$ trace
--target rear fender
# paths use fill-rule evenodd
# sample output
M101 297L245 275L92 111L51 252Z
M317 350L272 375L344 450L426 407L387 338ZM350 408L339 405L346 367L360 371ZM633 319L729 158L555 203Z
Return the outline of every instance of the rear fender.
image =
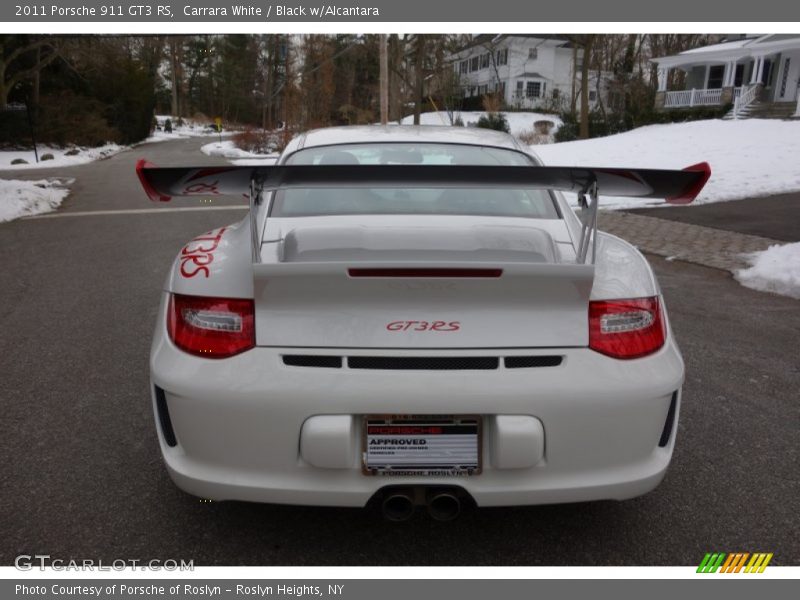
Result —
M165 284L165 291L179 294L231 298L253 298L253 278L250 223L249 216L237 223L217 228L200 234L181 248L174 260Z

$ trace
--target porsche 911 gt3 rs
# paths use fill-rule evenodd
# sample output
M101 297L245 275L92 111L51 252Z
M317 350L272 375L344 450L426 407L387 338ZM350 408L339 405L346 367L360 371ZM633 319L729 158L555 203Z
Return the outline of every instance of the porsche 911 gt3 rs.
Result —
M295 138L273 166L160 169L142 160L136 170L150 199L163 202L177 195L246 194L251 208L244 220L199 235L179 251L164 286L151 353L152 400L163 458L176 485L204 499L360 507L376 499L390 519L405 519L421 504L437 519L453 518L465 499L482 507L632 498L652 490L662 480L673 452L684 368L656 279L644 256L620 238L596 230L598 194L691 202L711 174L705 162L682 171L544 166L510 136L489 131L438 127L372 127L318 129ZM577 215L560 192L577 192L582 209Z

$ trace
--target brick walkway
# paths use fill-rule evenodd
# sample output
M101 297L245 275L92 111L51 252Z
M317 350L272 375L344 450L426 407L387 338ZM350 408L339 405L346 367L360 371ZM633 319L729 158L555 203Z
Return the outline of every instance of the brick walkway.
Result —
M770 245L786 243L766 238L707 227L617 211L601 211L598 217L599 229L616 235L632 243L642 251L732 272L749 266L740 254L766 250Z

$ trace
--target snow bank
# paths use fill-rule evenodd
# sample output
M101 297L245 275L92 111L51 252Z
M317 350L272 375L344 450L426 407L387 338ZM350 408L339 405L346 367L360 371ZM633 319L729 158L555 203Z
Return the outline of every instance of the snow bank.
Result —
M771 292L800 299L800 242L783 245L774 245L763 251L750 254L746 257L752 266L746 269L739 270L735 275L736 279L744 286L761 291Z
M209 143L202 146L201 151L208 156L232 159L233 164L242 165L249 165L272 164L279 155L275 153L269 154L261 154L249 152L236 147L231 139L226 141Z
M6 180L0 179L0 222L9 221L21 217L50 212L56 209L68 195L69 191L65 186L72 182L71 180L46 179L35 181L13 180Z
M91 148L80 147L70 148L55 148L41 145L37 146L40 162L36 163L33 149L24 151L8 150L0 151L0 170L23 170L41 168L63 167L83 164L108 157L127 148L116 144L110 143L102 146ZM13 160L20 158L26 160L29 164L10 164ZM42 161L41 157L46 154L52 154L54 158L50 160Z
M229 161L236 166L262 166L274 164L278 157L277 153L273 155L261 155L256 158L233 159Z
M739 121L710 120L647 126L613 136L557 144L532 146L531 150L542 158L548 165L617 166L648 168L681 168L704 161L711 165L712 176L694 204L701 204L800 191L800 121L750 119ZM600 201L606 208L641 207L650 204L663 204L663 201L642 201L620 198L604 198Z
M36 163L33 149L24 151L8 150L0 151L0 170L24 170L42 168L53 168L78 165L109 157L122 151L129 149L133 146L122 146L111 142L102 146L90 148L86 147L77 147L59 148L43 145L37 145L40 162ZM151 136L133 145L137 146L142 144L195 137L219 136L216 132L210 130L209 125L188 120L184 120L184 125L179 126L175 125L177 119L173 118L173 130L170 134L160 130L155 130ZM24 159L29 164L10 164L13 160L19 158ZM222 137L228 137L234 135L236 131L222 131ZM157 119L161 125L169 117L158 114ZM46 154L52 154L54 158L50 160L42 161L41 157Z
M561 120L557 115L534 112L503 112L509 124L511 134L516 136L533 131L533 123L540 120L552 121L554 126L550 133L555 133L562 124ZM420 117L420 124L425 125L451 126L448 113L444 111L422 113ZM481 116L487 114L482 111L458 111L453 114L454 119L460 116L465 126L475 126ZM413 114L402 119L401 124L406 125L413 124Z

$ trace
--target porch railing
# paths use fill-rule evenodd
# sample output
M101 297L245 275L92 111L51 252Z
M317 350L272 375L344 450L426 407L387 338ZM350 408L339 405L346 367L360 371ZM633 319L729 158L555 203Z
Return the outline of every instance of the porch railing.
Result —
M665 99L665 107L669 108L720 105L722 97L722 87L715 89L697 89L667 92Z
M759 85L758 84L735 89L740 93L734 93L733 119L738 118L739 112L758 98Z

